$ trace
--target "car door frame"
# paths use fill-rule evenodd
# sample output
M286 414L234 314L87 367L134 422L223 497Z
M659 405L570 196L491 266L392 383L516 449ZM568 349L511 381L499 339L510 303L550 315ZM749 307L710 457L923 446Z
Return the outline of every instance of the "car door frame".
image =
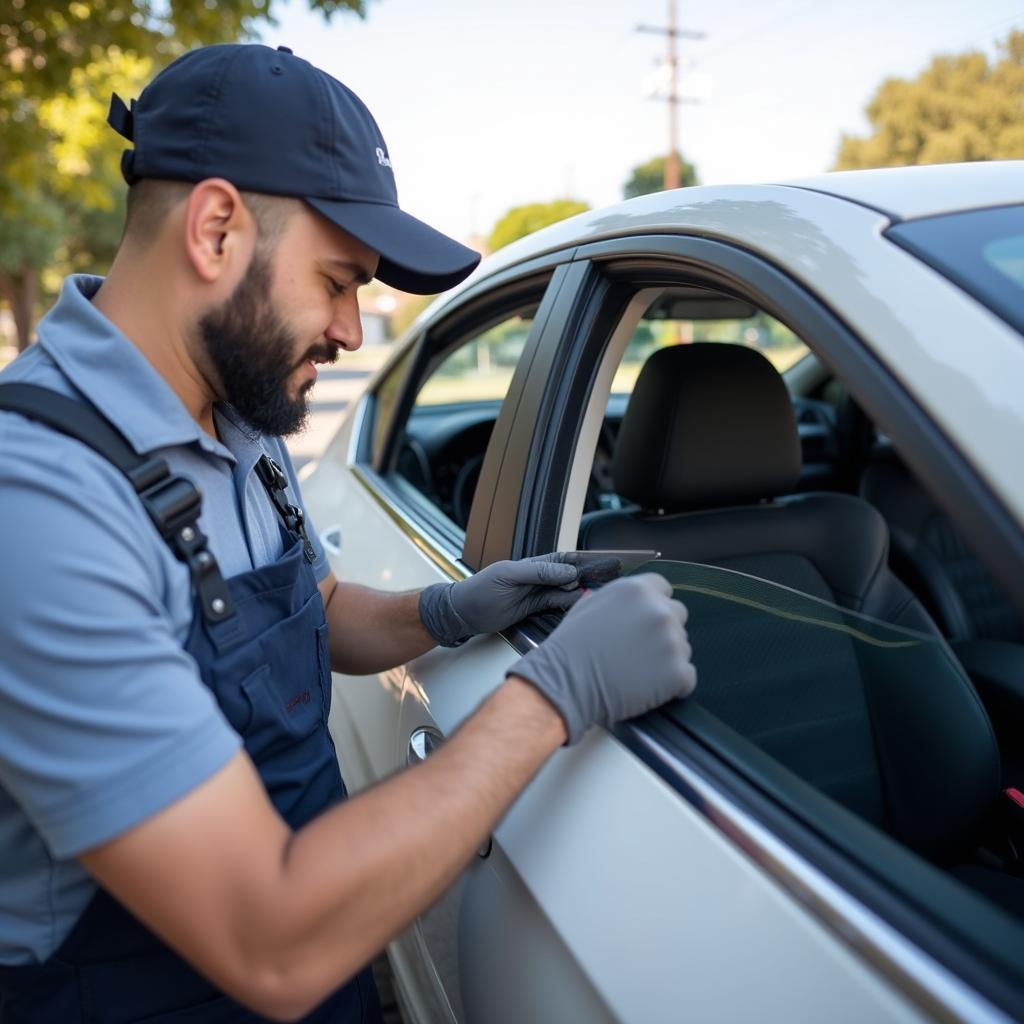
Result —
M514 265L478 281L438 309L428 321L417 328L412 340L385 366L374 388L366 390L356 411L346 460L354 477L419 548L453 579L464 577L483 565L497 488L523 391L537 354L551 348L551 331L558 331L566 293L571 294L578 271L572 263L575 247ZM403 430L428 366L481 321L524 302L535 289L540 295L539 306L487 447L464 535L459 534L433 504L409 485L404 487L392 473ZM392 371L401 373L400 394L390 410L381 438L377 440L378 391ZM395 367L405 358L409 364L398 372Z
M559 315L545 335L551 347L533 358L494 491L496 504L506 510L487 533L481 564L553 550L561 536L561 517L584 413L602 355L631 296L642 287L679 283L704 284L749 300L794 330L847 386L882 432L901 439L901 451L915 475L944 495L944 505L980 555L1020 603L1024 605L1024 536L1003 503L872 351L818 294L769 260L738 245L698 236L656 234L634 236L580 245L572 258L573 271L559 297ZM689 705L675 722L658 712L614 729L615 735L780 884L805 903L826 926L929 1014L959 1017L967 1006L986 1017L997 1006L1019 1016L1024 1010L1024 992L1002 969L993 969L991 955L1007 952L999 943L1012 933L998 928L981 950L951 940L924 908L914 906L799 820L771 788L754 785L709 742L709 716ZM517 649L526 651L545 637L553 623L535 620L504 634ZM948 881L939 878L932 888L935 899L954 899Z

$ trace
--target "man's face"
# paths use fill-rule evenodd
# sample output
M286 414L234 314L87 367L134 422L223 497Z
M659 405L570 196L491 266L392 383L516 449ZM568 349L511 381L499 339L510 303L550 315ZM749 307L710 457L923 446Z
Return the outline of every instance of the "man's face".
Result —
M305 207L290 217L271 253L258 243L243 279L224 303L203 316L198 325L199 343L219 384L218 397L234 406L244 420L261 433L286 436L303 430L308 417L308 396L317 376L316 363L334 363L340 347L352 352L360 346L362 337L356 293L359 285L369 280L376 271L377 254Z

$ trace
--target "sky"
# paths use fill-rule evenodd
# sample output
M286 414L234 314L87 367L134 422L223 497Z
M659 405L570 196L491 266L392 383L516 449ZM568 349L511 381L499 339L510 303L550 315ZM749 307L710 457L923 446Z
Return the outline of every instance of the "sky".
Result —
M401 206L410 213L461 239L486 234L511 206L572 196L597 207L618 202L633 167L668 149L668 104L653 98L666 48L665 37L635 31L638 25L665 26L670 0L369 0L367 19L337 15L328 26L300 0L277 6L279 25L261 29L261 42L287 46L344 82L366 102L382 129L395 170ZM705 184L787 180L828 171L843 133L867 134L864 108L885 77L915 77L935 54L977 49L994 56L996 40L1024 24L1023 0L677 0L678 28L704 34L704 39L679 41L682 95L700 101L679 105L679 144Z

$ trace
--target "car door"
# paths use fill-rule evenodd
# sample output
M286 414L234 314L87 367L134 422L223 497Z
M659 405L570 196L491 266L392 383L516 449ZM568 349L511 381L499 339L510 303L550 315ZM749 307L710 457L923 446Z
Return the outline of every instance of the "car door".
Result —
M474 1021L677 1020L683 1011L698 1019L757 1019L920 1020L912 1005L844 946L758 864L706 820L643 756L606 731L596 730L578 747L559 752L545 766L446 896L389 950L416 1020L443 1009L449 1019ZM536 474L549 444L571 455L579 426L544 431L536 425L557 411L563 385L581 400L588 394L594 365L578 358L577 343L617 327L623 310L609 307L600 317L579 316L595 296L593 270L583 263L567 268L516 390L514 407L506 397L507 429L501 463L489 468L490 447L479 479L493 481L488 510L473 502L463 557L478 564L508 555L527 542L535 511L557 523L564 495ZM407 667L402 691L399 741L413 740L405 755L416 759L453 730L497 686L530 639L528 630L511 630L501 637L479 637L457 650L435 650ZM745 964L742 985L728 983L735 961Z
M635 744L598 728L576 747L554 754L444 900L419 921L419 937L429 948L454 1014L465 1021L674 1021L683 1017L730 1020L919 1020L922 1014L827 928L722 831L706 827L703 792L674 788ZM588 262L569 266L517 400L486 523L481 520L479 563L555 546L573 471L568 469L583 426L578 417L599 370L601 347L620 329L632 286L603 279ZM479 637L456 651L435 651L407 667L408 729L427 718L443 733L450 733L499 682L520 653L543 635L543 622L494 637ZM743 963L742 983L733 982L735 963Z
M997 907L881 840L859 832L856 844L836 831L821 848L823 828L800 799L771 799L767 776L740 764L702 716L698 699L675 709L615 729L614 736L653 769L681 799L664 807L665 821L685 822L694 809L726 840L720 859L698 876L682 871L664 898L691 924L673 932L676 941L704 942L705 972L674 966L695 1006L728 974L728 962L744 964L742 991L719 996L718 1019L771 1018L777 1011L794 1019L823 1019L809 975L836 991L857 979L848 1005L859 1019L899 1019L903 1013L990 1020L1020 1013L1024 989L1019 966L1005 950L1020 947L1022 923L1009 923ZM832 314L823 298L802 285L776 264L735 246L702 238L646 236L597 243L578 249L576 306L566 313L562 342L532 390L533 405L523 404L511 447L518 447L519 475L499 481L499 495L518 509L505 548L516 557L575 545L608 415L613 378L643 316L665 289L705 287L709 295L749 302L785 323L834 370L931 486L942 486L945 505L990 551L995 537L1005 538L1002 570L1019 559L1021 527L983 482L962 449L956 452L913 399L870 353L869 345ZM741 885L747 868L725 855L730 846L758 865L757 895L786 892L805 910L817 938L798 952L800 927L778 904L763 911L772 922L770 945L731 916L736 907L723 903L717 923L701 919L689 901L698 887ZM916 286L916 301L930 306L949 331L968 330L981 339L992 328L983 312L970 310L948 287L894 258ZM862 325L873 346L887 339L878 329L906 315L895 287L891 296L875 293L876 322ZM745 971L770 949L774 969L785 972L798 960L803 968L783 996L766 981ZM632 937L631 950L642 951L654 973L673 970L652 924L649 935ZM541 640L552 623L535 623L510 639L519 647ZM868 634L873 627L846 619L844 627ZM603 916L612 929L620 925L610 907ZM919 914L922 905L945 913ZM497 555L499 537L487 538Z
M556 1021L569 1020L844 1020L999 1019L997 1013L938 958L918 933L912 942L891 922L892 908L867 901L856 867L842 871L814 856L800 817L770 801L724 757L671 719L657 716L638 726L593 731L582 744L554 755L445 898L390 948L412 1020ZM565 253L546 290L485 453L458 558L444 538L457 539L442 508L425 506L400 481L388 479L402 450L398 432L375 432L368 412L360 429L342 439L358 477L348 523L371 523L391 545L405 539L401 563L361 549L346 564L359 580L381 586L415 586L447 578L497 559L573 545L592 463L578 453L596 444L607 405L597 386L609 387L613 366L604 358L612 342L624 345L652 290L686 281L697 263L717 285L745 288L808 341L840 363L855 350L856 339L829 334L834 327L810 295L768 303L761 282L774 269L760 260L745 268L704 240L687 240L703 252L672 253L673 240L647 238L605 243L605 250ZM550 624L541 622L417 658L390 686L387 700L395 727L389 760L395 765L422 755L456 728ZM337 680L334 735L363 725L359 707L349 703L352 721L341 721L343 693L355 693L359 680ZM398 384L399 397L416 389Z

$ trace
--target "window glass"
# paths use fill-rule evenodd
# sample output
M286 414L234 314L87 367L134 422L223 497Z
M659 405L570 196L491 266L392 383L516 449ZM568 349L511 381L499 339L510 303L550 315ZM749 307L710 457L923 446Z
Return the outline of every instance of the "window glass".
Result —
M482 401L503 399L508 391L514 371L524 347L533 320L520 316L514 316L490 328L471 340L461 345L443 361L426 381L417 395L416 402L418 406Z
M375 461L381 457L397 402L398 402L415 347L411 346L392 368L376 391L373 433L373 452Z
M764 365L736 389L725 358L687 360L686 345L709 342L754 347L782 373L808 352L800 337L750 304L703 288L667 288L649 305L624 345L622 331L613 336L621 359L608 396L595 390L579 435L585 459L596 434L595 457L583 497L583 474L572 468L560 536L566 545L582 505L578 548L666 554L632 571L661 573L689 611L687 625L698 682L693 697L662 709L704 747L826 842L858 859L865 839L894 860L871 860L870 868L922 906L922 888L936 882L980 916L961 922L971 943L989 934L988 921L1007 911L1024 924L1024 824L1010 821L1016 811L1000 803L1003 780L1024 778L1024 699L1006 700L1007 668L1024 654L1024 620L990 583L968 546L927 509L926 496L837 380L812 360L782 385ZM1018 271L1015 237L1006 231L984 255L1009 277ZM641 408L634 384L648 358L670 345L648 372L661 371ZM792 403L804 468L798 483L783 403ZM928 602L932 585L945 605L956 594L956 623L944 622ZM677 389L670 374L699 373L703 362L709 375L687 390ZM628 448L618 446L626 416L637 429ZM748 352L730 351L738 365L758 363ZM673 736L662 718L659 737ZM960 644L969 619L971 641Z
M658 559L633 570L661 574L688 609L687 629L699 678L692 701L729 728L719 737L741 764L757 767L743 752L749 743L791 774L953 879L965 882L968 890L1024 920L1024 877L1017 875L1016 825L989 803L999 798L998 757L990 731L977 712L977 696L950 646L938 635L875 619L827 600L741 571L704 564ZM802 788L783 775L774 777L814 822L817 810L801 796ZM840 817L815 822L842 843L849 836ZM924 782L944 794L936 801L919 800ZM677 701L668 713L681 715L686 703ZM776 568L784 568L785 557L775 556Z
M394 471L460 528L465 528L488 442L532 325L532 310L523 310L464 338L430 370L418 390L405 428Z
M919 219L896 225L886 232L886 236L950 278L1024 334L1024 205L963 212Z
M982 255L987 263L1018 286L1024 289L1024 234L1018 234L990 242L983 246Z

